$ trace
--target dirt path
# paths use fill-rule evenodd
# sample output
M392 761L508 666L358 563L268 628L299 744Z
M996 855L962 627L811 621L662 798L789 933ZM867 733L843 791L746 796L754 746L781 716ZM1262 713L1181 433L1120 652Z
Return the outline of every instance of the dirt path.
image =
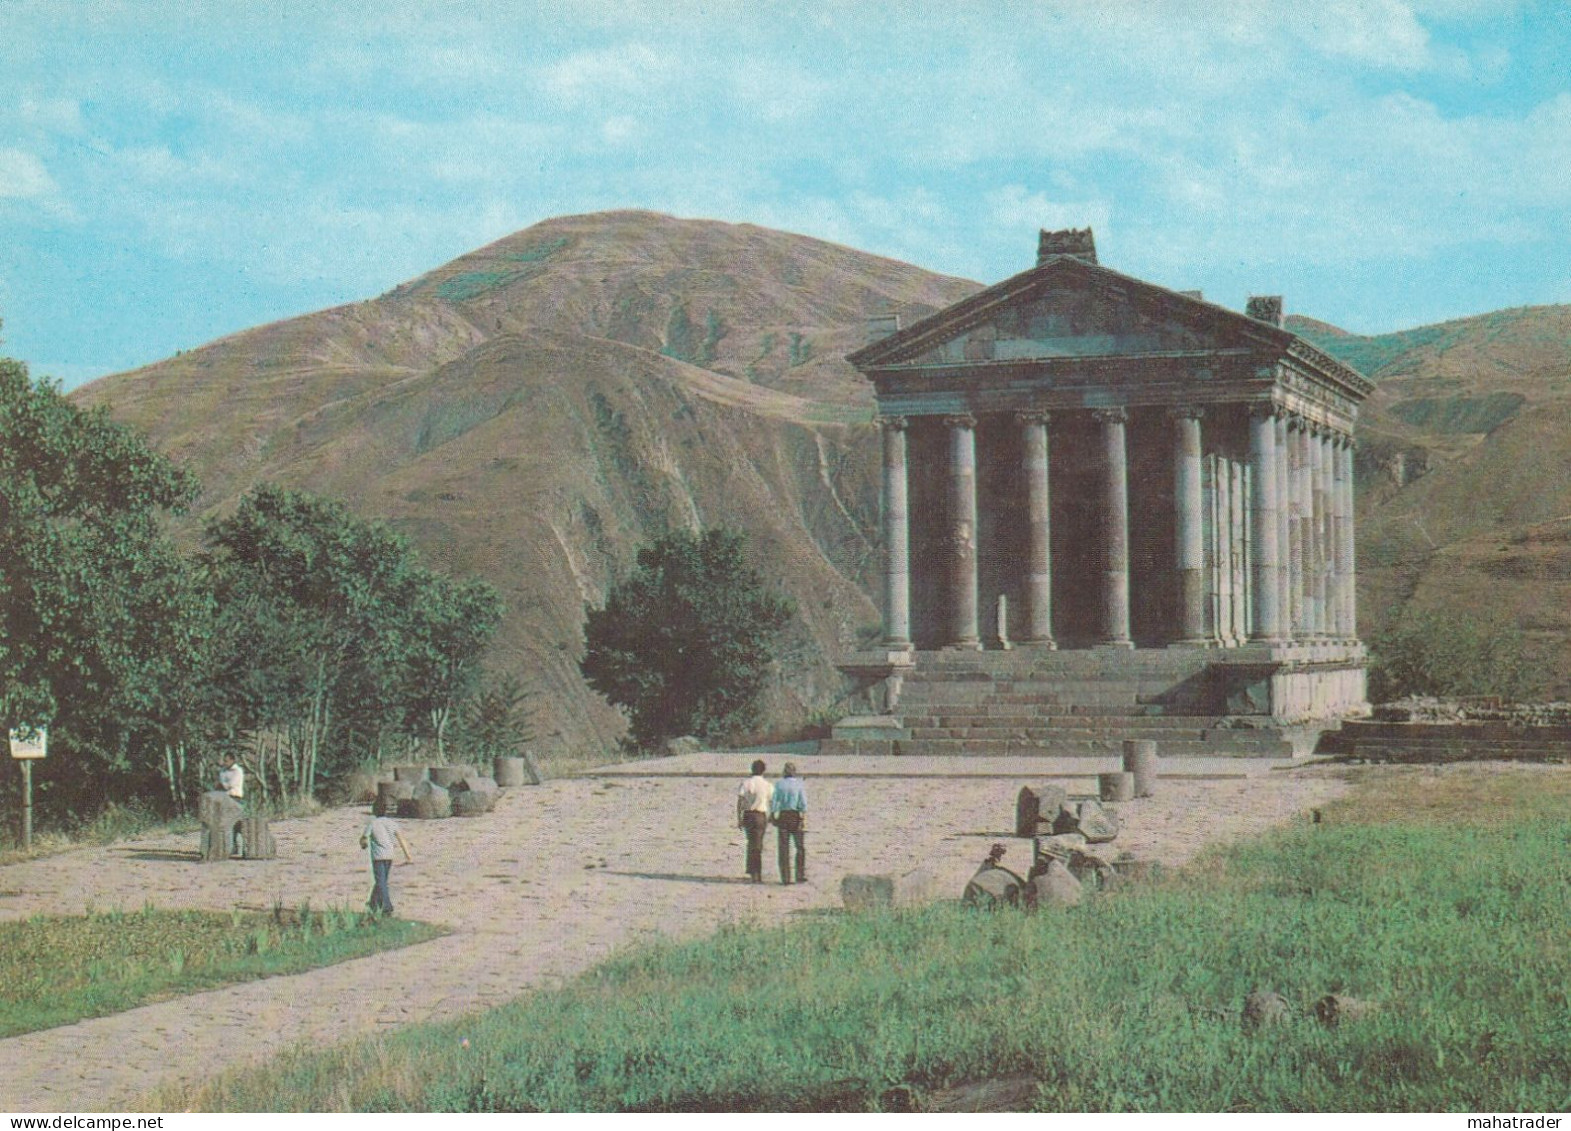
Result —
M734 827L734 795L746 758L696 754L643 767L509 791L492 815L472 820L401 823L417 859L392 873L399 914L446 925L453 933L439 940L310 972L220 989L0 1042L0 1111L77 1112L128 1110L156 1084L210 1075L217 1049L225 1067L265 1057L297 1042L328 1043L393 1026L462 1015L574 976L630 943L655 935L694 936L728 921L780 922L809 909L837 906L841 875L931 867L956 895L994 840L1011 844L1006 863L1025 870L1030 842L1011 840L1014 797L1023 781L1052 778L1065 764L1014 760L998 771L975 760L958 760L959 776L942 764L801 757L810 795L809 885L745 883L741 834ZM271 907L272 903L363 906L369 871L356 843L367 812L356 807L275 825L279 860L202 865L195 860L195 836L153 838L64 854L0 868L0 919L105 909ZM1238 764L1171 764L1189 773L1224 772L1234 776L1209 780L1165 780L1158 796L1122 806L1126 827L1116 846L1171 864L1186 862L1205 844L1254 834L1338 795L1345 786L1327 770L1272 771ZM1084 777L1067 781L1072 791L1090 791Z

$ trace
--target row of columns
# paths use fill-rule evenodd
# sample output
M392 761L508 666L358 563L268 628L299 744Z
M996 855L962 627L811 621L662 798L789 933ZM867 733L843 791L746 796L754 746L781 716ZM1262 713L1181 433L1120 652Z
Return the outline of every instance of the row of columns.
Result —
M1200 646L1222 643L1351 640L1356 637L1351 436L1262 403L1250 411L1248 462L1216 460L1208 489L1202 431L1202 408L1172 409L1178 643ZM1101 644L1130 648L1129 499L1125 408L1094 410L1102 456L1100 523ZM979 649L976 422L969 414L942 417L949 436L950 547L948 646ZM1017 643L1052 647L1048 413L1019 413L1028 528L1024 586L1026 635ZM888 647L910 647L910 525L905 417L884 417L883 477L886 560L885 636ZM1206 577L1206 507L1212 507L1212 567L1229 578Z

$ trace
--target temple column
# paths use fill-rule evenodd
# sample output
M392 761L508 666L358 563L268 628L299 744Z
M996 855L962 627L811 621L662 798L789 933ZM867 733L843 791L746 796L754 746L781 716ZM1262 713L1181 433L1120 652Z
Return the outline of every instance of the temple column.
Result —
M1177 571L1178 605L1177 643L1193 645L1213 644L1215 640L1207 630L1207 581L1205 569L1204 493L1201 421L1203 410L1197 407L1180 407L1169 412L1174 425L1175 497L1175 558Z
M1310 600L1312 634L1323 639L1329 632L1329 619L1327 615L1327 500L1325 491L1324 474L1326 469L1325 446L1326 433L1323 426L1316 425L1311 429L1309 444L1309 480L1311 505L1312 585Z
M910 580L907 448L907 418L895 416L881 418L883 438L883 511L884 540L886 549L885 570L884 643L890 649L909 649L911 645L910 624Z
M1290 568L1290 534L1288 476L1289 455L1288 444L1288 417L1279 410L1274 419L1276 455L1274 463L1274 472L1277 490L1277 521L1279 617L1279 630L1283 641L1292 639L1292 607Z
M1302 641L1310 635L1309 621L1308 580L1311 576L1307 490L1308 478L1306 468L1307 460L1308 420L1295 418L1291 436L1290 470L1291 520L1292 539L1290 567L1293 595L1295 638Z
M969 415L945 416L944 423L950 432L951 528L950 586L951 616L950 647L981 650L978 621L977 493L975 438L976 419Z
M1213 515L1212 538L1215 582L1213 588L1213 629L1220 644L1227 647L1234 643L1231 621L1232 602L1231 547L1230 525L1231 521L1231 480L1228 460L1214 452L1210 459L1213 497L1212 504Z
M1278 579L1278 501L1277 496L1276 407L1273 403L1252 406L1250 422L1250 450L1252 489L1252 534L1253 628L1251 640L1277 643L1282 639Z
M1328 592L1331 611L1329 633L1338 640L1346 639L1346 573L1344 543L1349 529L1344 507L1344 471L1341 456L1342 446L1345 438L1341 432L1333 432L1330 438L1328 451L1329 459L1330 490L1329 497L1331 545L1331 569Z
M1051 649L1056 647L1052 634L1051 591L1050 507L1048 413L1021 413L1017 418L1022 426L1023 469L1027 486L1028 541L1026 587L1026 636L1018 643Z
M1230 590L1231 604L1230 625L1234 645L1241 644L1247 639L1246 622L1248 604L1246 586L1245 546L1246 532L1246 493L1243 464L1234 458L1227 461L1230 480L1230 509L1229 538L1231 586Z
M1132 647L1129 616L1128 520L1127 462L1125 428L1128 413L1122 408L1096 410L1093 414L1099 425L1104 468L1102 511L1103 522L1102 537L1104 595L1102 644L1126 648Z
M1344 436L1339 452L1339 461L1342 471L1343 512L1345 516L1345 535L1339 548L1342 555L1342 570L1344 581L1344 601L1343 636L1350 642L1357 641L1356 570L1356 497L1354 477L1354 440L1349 434Z

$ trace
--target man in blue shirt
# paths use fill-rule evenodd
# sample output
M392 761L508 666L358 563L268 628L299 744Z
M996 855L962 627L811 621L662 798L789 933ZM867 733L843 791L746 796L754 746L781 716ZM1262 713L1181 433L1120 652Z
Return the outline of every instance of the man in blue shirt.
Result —
M786 762L781 780L775 785L770 804L770 816L778 831L778 863L782 883L788 885L793 882L791 867L791 843L795 841L795 883L805 883L805 823L806 803L805 790L794 763Z

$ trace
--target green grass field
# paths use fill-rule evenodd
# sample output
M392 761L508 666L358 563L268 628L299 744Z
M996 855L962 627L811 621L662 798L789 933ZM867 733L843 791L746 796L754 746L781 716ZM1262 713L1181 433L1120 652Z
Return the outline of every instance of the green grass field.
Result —
M922 1104L943 1088L1000 1077L1029 1076L1037 1111L1563 1110L1571 1105L1571 823L1565 817L1571 774L1510 771L1472 781L1418 770L1376 772L1318 825L1307 822L1153 882L1036 915L976 912L949 904L909 913L826 915L787 929L731 929L702 942L644 947L556 992L541 992L459 1024L424 1026L235 1073L197 1091L155 1096L165 1109L306 1110L867 1110ZM1282 1024L1246 1033L1237 1012L1254 989L1277 990L1293 1008ZM1313 1020L1311 1004L1332 991L1378 1003L1372 1016L1328 1029Z
M79 916L41 916L0 925L0 1038L121 1011L158 1000L277 974L295 973L434 938L443 932L424 924L397 920L376 920L349 910L278 909L270 913L163 911L149 908L139 912L105 912Z

